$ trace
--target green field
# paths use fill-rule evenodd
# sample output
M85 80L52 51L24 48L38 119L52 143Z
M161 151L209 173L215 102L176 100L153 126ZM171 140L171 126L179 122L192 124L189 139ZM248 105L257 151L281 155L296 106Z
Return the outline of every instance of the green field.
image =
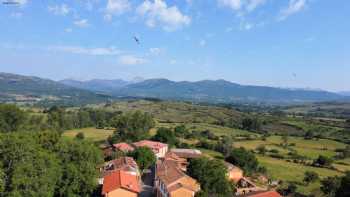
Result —
M309 166L305 166L269 157L258 156L259 161L262 166L266 167L269 176L273 179L300 183L299 188L298 186L298 191L303 194L308 194L312 192L316 189L320 188L320 182L306 186L301 184L303 180L305 171L313 171L317 173L322 179L329 176L339 176L343 174L334 170L322 168L318 168Z
M288 137L288 144L295 144L295 146L289 146L289 149L295 149L299 155L305 156L311 159L315 159L320 155L331 157L336 155L335 149L344 148L347 146L343 143L325 139L313 140L306 140L300 137ZM235 147L244 147L248 149L253 150L257 148L258 146L265 145L267 149L277 149L281 153L285 155L290 151L284 149L280 146L279 146L282 142L282 138L279 136L271 136L266 139L266 141L258 140L241 141L233 143Z
M75 129L64 132L63 136L69 138L73 138L80 132L84 133L85 138L94 141L101 141L106 139L111 135L112 135L114 130L103 129L89 128L83 128L81 129Z

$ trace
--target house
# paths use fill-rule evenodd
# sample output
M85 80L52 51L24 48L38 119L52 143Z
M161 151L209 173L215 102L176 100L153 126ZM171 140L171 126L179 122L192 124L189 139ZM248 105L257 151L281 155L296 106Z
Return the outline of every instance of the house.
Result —
M238 197L282 197L278 192L274 191L261 191L257 192L253 192L245 195L241 195Z
M135 147L147 147L151 149L153 151L157 158L163 158L168 151L168 145L163 143L154 141L146 140L141 140L143 141L136 142L132 144Z
M130 145L126 143L122 142L122 143L113 144L113 147L117 150L124 152L124 153L131 152L135 149Z
M179 156L172 152L167 152L163 160L172 161L178 166L176 167L185 172L186 172L188 163L186 159L184 158L179 157Z
M117 170L105 176L104 178L102 190L102 195L105 197L137 197L141 190L141 189L139 181L136 176L130 174L122 170Z
M236 166L233 165L233 164L226 162L224 162L225 165L227 169L227 172L229 180L231 180L235 183L238 183L243 177L243 170L242 170Z
M136 177L139 181L140 179L140 174L138 166L134 159L130 157L122 157L117 159L116 159L105 163L100 169L101 174L101 178L99 179L99 183L102 184L105 176L117 170L121 170Z
M202 156L202 152L200 150L194 149L172 149L170 150L173 154L174 153L180 157L183 158L187 159L198 158Z
M173 160L168 160L164 159L157 162L156 169L156 177L155 181L156 195L158 197L194 197L197 192L200 191L200 186L198 182L194 179L185 174L179 167L177 162Z

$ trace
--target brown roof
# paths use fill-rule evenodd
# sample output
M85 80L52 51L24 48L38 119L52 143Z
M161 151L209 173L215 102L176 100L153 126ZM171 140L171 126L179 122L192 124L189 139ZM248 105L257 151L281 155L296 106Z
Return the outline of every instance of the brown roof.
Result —
M232 170L237 171L241 171L242 173L242 170L238 167L230 163L226 162L224 162L225 165L228 171L234 171Z
M124 142L121 143L113 144L113 147L121 151L125 152L129 152L134 150L134 148L130 145L126 143L122 143Z
M239 196L242 197L282 197L278 192L274 191L264 191L260 192L253 192L245 195Z
M188 159L191 158L198 158L202 156L202 152L198 150L194 149L171 149L171 153L172 152L179 156L179 157Z
M113 160L110 161L105 163L103 171L103 175L107 175L107 174L111 173L111 171L119 170L137 172L138 170L138 166L134 159L131 157L120 157L120 158Z
M161 149L168 146L168 145L163 143L154 141L147 140L143 140L138 142L133 143L134 146L139 147L147 147L151 149L155 153L159 153L159 149Z
M129 174L121 170L117 170L108 175L104 177L102 192L103 195L110 192L120 188L127 190L131 192L138 193L140 192L140 188L138 180L136 176L132 175Z
M162 161L159 161L157 165L157 170L156 174L157 178L161 180L166 186L169 192L174 191L174 190L179 188L179 187L188 189L195 192L199 191L200 187L196 180L190 177L180 170L177 162L172 160L166 160Z

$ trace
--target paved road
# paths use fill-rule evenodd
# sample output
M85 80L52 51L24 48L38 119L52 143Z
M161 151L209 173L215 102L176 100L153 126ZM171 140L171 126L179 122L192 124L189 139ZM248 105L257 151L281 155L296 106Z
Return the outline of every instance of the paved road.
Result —
M145 171L142 177L142 181L143 183L142 190L140 194L141 197L153 197L155 196L153 192L153 188L155 172L154 167L152 167L151 170Z

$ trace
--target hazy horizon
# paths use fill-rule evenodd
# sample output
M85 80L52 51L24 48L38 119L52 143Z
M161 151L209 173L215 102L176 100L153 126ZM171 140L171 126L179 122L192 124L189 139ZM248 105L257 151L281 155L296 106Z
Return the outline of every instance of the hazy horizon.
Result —
M218 0L212 1L180 0L100 0L78 1L45 1L20 0L18 5L0 4L0 24L3 28L0 33L0 72L4 72L35 76L57 80L69 78L82 80L99 79L122 79L129 80L135 77L141 77L146 79L157 78L164 78L175 81L196 81L208 79L213 80L221 79L245 85L255 85L288 88L306 88L327 90L335 92L350 91L350 44L350 24L343 19L350 18L350 2L343 0L337 2L314 0Z

